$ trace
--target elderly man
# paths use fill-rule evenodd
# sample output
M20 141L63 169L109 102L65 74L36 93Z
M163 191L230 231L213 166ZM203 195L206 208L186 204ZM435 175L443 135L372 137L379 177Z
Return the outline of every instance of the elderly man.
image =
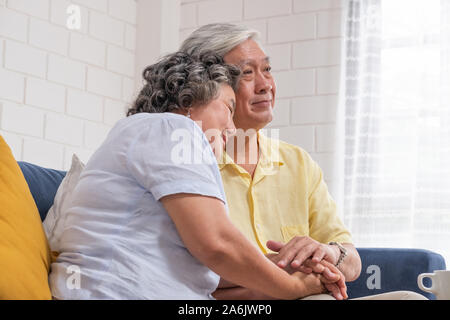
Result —
M270 60L258 42L258 32L245 27L231 24L211 24L202 27L193 32L183 43L180 50L197 56L209 51L214 51L223 57L225 62L239 66L243 72L236 95L236 108L234 120L238 133L229 142L223 163L219 164L229 207L230 218L242 233L275 263L290 272L297 270L307 273L314 272L323 274L326 278L331 279L338 276L325 266L329 263L338 267L339 276L347 281L353 281L359 276L361 269L360 258L352 242L350 234L337 215L335 203L329 193L320 168L307 152L301 148L278 140L270 139L259 131L272 121L276 95L276 85L271 73ZM214 297L227 299L266 298L243 288L235 287L224 279ZM341 292L345 295L345 284L340 284Z

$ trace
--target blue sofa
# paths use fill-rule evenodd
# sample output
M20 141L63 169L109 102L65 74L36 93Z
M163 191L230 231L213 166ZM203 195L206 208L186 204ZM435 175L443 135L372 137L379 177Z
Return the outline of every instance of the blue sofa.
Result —
M347 283L348 289L348 294L350 299L364 296L399 290L407 290L416 292L422 294L430 299L436 299L433 295L422 291L418 288L417 281L417 276L421 273L430 273L436 270L446 270L445 259L440 255L429 250L411 249L377 248L357 248L362 261L362 269L360 277L355 281ZM25 162L18 162L24 175L34 199L37 205L42 221L44 220L48 211L52 205L57 190L66 173L67 172L44 168ZM424 284L429 287L431 283L426 283L427 278Z

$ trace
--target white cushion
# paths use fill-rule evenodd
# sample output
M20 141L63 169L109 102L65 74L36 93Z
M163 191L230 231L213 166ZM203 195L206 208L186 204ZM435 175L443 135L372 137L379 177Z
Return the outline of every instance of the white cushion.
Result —
M44 229L48 239L51 250L59 252L60 246L59 241L64 229L67 217L66 213L71 203L71 196L75 187L79 180L80 175L85 166L77 156L73 153L71 167L62 181L55 196L54 202L47 215L43 223Z

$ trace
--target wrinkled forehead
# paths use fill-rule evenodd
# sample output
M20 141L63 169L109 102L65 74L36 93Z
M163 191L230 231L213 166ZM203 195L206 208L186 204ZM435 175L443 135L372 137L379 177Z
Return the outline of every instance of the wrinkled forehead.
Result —
M265 57L257 58L249 58L240 60L235 63L238 66L242 68L242 67L247 66L256 66L262 64L269 64L270 62L270 57L268 56L263 56Z
M224 55L225 62L235 64L241 64L250 60L255 60L253 61L258 62L261 60L268 58L265 52L258 43L250 39L249 39L234 47L234 48Z

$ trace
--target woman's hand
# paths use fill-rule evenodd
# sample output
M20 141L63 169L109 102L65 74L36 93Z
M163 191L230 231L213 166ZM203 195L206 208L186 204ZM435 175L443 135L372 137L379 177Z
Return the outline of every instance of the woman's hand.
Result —
M322 275L314 273L309 274L298 271L294 271L291 275L294 279L295 277L297 282L299 280L304 284L304 290L300 298L306 297L312 295L327 293L328 291L326 280Z
M329 290L326 286L328 285L323 277L319 274L312 273L308 274L299 271L295 271L291 273L292 281L298 282L298 287L303 288L298 293L297 300L307 296L329 292ZM236 288L230 290L235 290L235 296L225 295L224 294L228 289L217 290L213 296L217 299L229 299L268 300L277 299L267 295L260 292L254 290L250 290L246 288Z
M304 289L302 296L324 293L330 293L338 300L347 299L346 287L344 277L339 274L339 270L332 265L323 264L306 261L305 264L308 265L306 272L300 270L296 270L288 266L283 269L294 277L293 281L301 281L303 285ZM242 300L273 300L274 298L260 292L246 288L241 287L226 280L221 278L218 288L213 295L217 300L233 300L237 299ZM278 254L267 254L266 257L276 264Z
M317 263L310 260L308 260L304 263L309 267L310 267L313 273L318 273L323 272L321 274L329 273L330 274L324 277L323 281L325 284L325 286L332 295L338 300L348 299L346 283L345 282L345 277L341 271L337 267L325 260ZM333 275L333 277L330 276Z

